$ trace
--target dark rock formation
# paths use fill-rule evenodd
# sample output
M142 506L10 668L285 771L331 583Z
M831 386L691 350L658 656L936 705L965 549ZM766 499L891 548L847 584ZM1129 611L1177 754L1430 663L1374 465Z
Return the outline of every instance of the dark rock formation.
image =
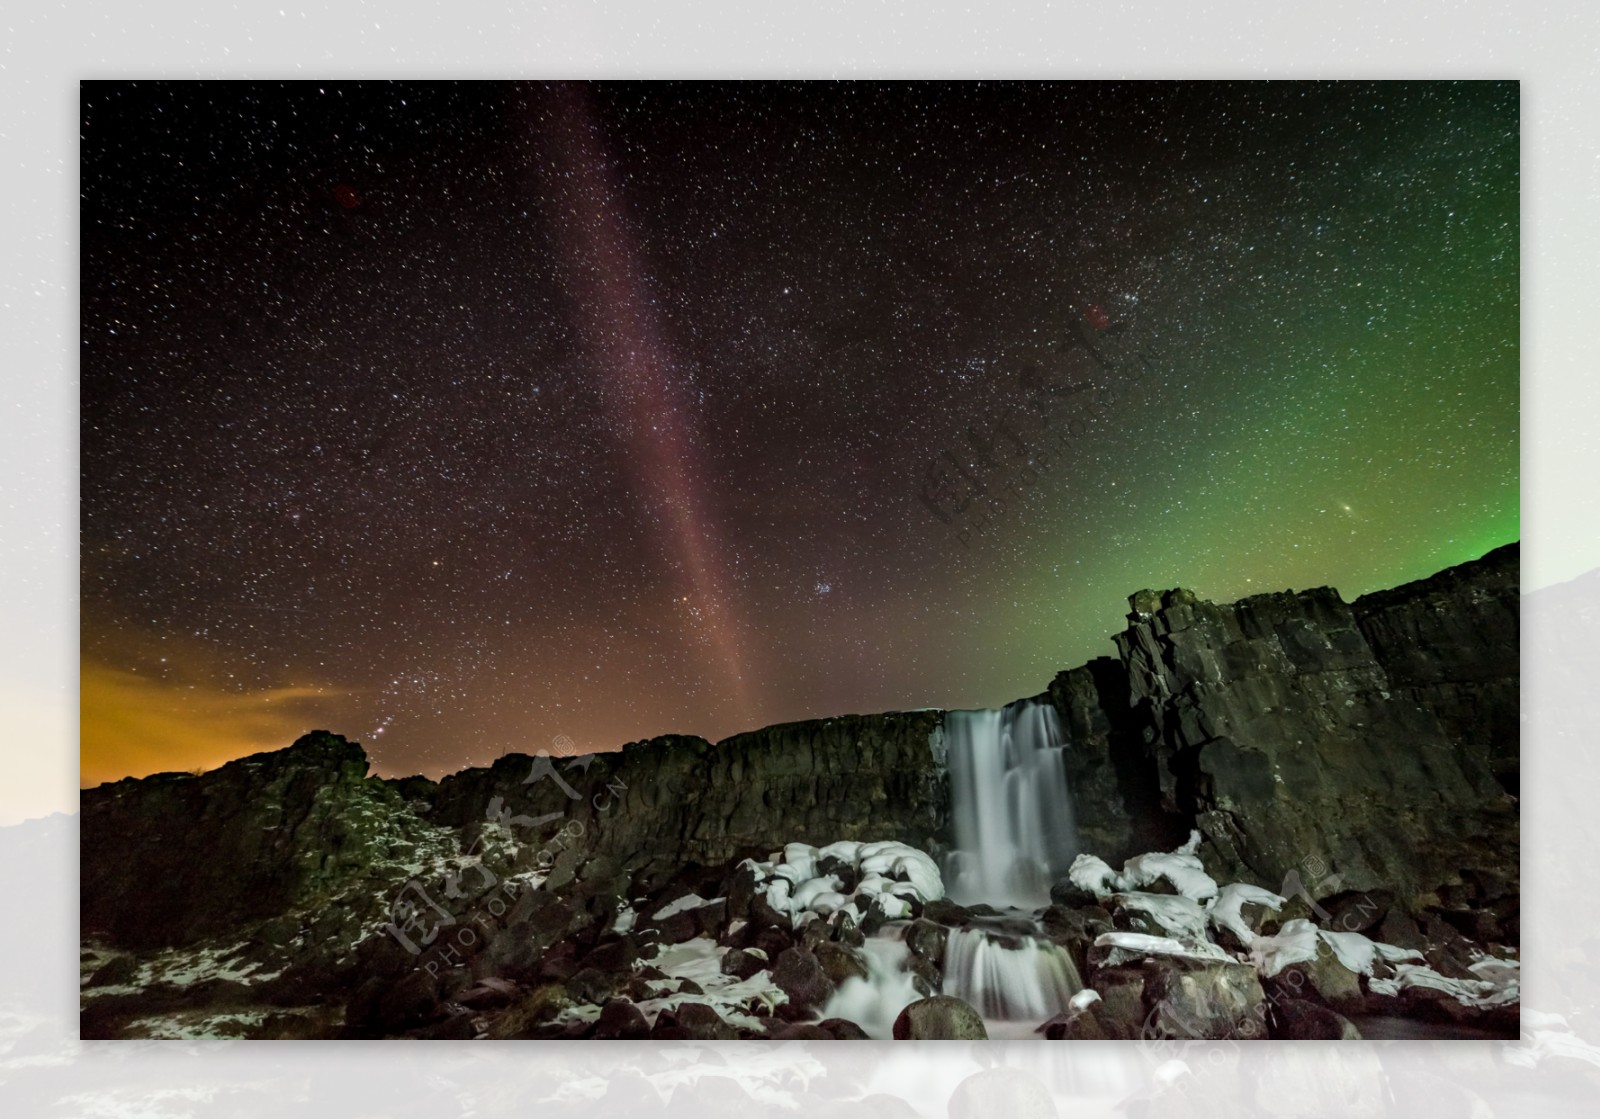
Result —
M285 750L238 759L199 777L178 772L110 783L82 792L81 926L86 936L100 935L130 949L189 943L318 903L365 882L392 883L399 868L426 848L436 831L410 814L392 786L366 778L368 762L360 746L323 730L307 734Z
M1129 628L1116 636L1140 742L1134 746L1122 712L1094 716L1081 669L1059 678L1051 693L1071 723L1089 729L1080 746L1097 757L1082 768L1101 789L1117 788L1117 798L1078 797L1079 814L1107 845L1097 853L1114 861L1149 845L1133 826L1137 819L1193 821L1210 842L1201 852L1216 875L1278 886L1293 872L1306 888L1389 889L1412 909L1438 884L1458 880L1463 869L1492 868L1515 877L1517 843L1514 765L1516 754L1516 547L1508 546L1475 563L1348 605L1330 588L1255 596L1227 606L1201 601L1184 589L1130 596ZM1151 776L1159 790L1159 810L1151 810ZM1146 775L1110 783L1107 773ZM1097 685L1095 696L1116 696Z
M1520 627L1519 545L1502 546L1473 563L1446 569L1426 579L1360 597L1351 608L1378 663L1385 669L1393 694L1433 713L1460 753L1484 765L1511 795L1519 794L1520 685L1518 656Z
M693 736L666 736L627 745L618 753L589 755L571 760L509 755L488 768L466 770L446 778L432 791L430 821L467 830L481 824L492 805L532 836L554 835L556 825L518 825L553 814L582 837L583 851L610 856L628 868L672 874L688 863L721 864L751 855L761 857L790 840L822 845L838 840L896 838L928 851L941 848L948 812L947 780L938 749L942 712L928 711L835 718L779 725L730 737L714 745Z

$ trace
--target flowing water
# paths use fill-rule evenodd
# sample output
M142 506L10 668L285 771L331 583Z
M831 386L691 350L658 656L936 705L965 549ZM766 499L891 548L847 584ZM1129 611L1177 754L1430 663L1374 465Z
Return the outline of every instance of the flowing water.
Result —
M980 928L951 930L945 950L943 968L943 992L967 1001L987 1020L1026 1021L1036 1025L1065 1010L1071 997L1083 987L1075 965L1063 949L1045 938L996 934Z
M1063 758L1066 735L1052 703L1033 699L1016 701L1002 709L948 712L945 718L955 849L945 863L947 895L964 906L978 903L1032 909L1048 904L1050 883L1065 874L1078 848Z
M1033 1029L1064 1010L1083 984L1068 953L1040 934L1033 915L1049 902L1050 883L1064 875L1078 849L1063 754L1068 739L1053 705L1046 700L1020 700L1001 709L948 712L944 721L955 846L943 868L947 896L964 906L986 905L966 928L950 930L942 959L941 993L963 999L983 1015L991 1037L1037 1037ZM889 923L863 946L870 976L846 980L830 1000L822 1016L848 1018L874 1038L891 1038L894 1019L905 1006L921 997L906 964L905 923Z

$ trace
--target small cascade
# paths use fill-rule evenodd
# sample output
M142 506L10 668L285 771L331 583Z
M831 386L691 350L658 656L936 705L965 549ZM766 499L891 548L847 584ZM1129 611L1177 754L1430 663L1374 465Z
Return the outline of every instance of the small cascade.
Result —
M944 955L942 992L961 998L978 1010L986 1019L1043 1022L1067 1010L1069 999L1083 987L1076 967L1067 952L1047 939L994 933L983 929L960 929L949 932Z
M955 847L947 861L945 876L949 897L963 904L985 903L1031 909L1048 904L1050 882L1064 874L1077 852L1076 832L1062 754L1067 738L1054 705L1044 699L1019 700L999 710L951 711L945 719Z
M850 977L839 986L822 1011L822 1019L838 1017L855 1022L871 1039L886 1040L893 1038L893 1025L901 1010L923 996L915 987L915 976L906 969L909 950L904 940L905 926L901 923L891 923L877 936L867 939L861 949L868 968L868 978Z

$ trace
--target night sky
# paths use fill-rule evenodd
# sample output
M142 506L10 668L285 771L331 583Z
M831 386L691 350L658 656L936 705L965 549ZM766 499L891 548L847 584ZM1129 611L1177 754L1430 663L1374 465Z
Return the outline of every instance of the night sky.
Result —
M82 98L82 781L218 764L323 726L363 742L378 774L444 773L512 751L606 749L666 731L718 736L785 720L906 708L992 706L1041 691L1056 671L1109 652L1132 590L1184 585L1213 600L1331 583L1349 598L1473 558L1518 536L1518 90L1515 83L358 85L315 83L86 83Z

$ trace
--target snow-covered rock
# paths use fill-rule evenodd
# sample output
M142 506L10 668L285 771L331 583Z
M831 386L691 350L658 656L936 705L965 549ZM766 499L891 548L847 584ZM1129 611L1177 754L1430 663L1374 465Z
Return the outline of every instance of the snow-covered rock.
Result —
M1101 858L1085 853L1077 856L1068 871L1068 878L1073 885L1104 900L1117 893L1136 891L1165 879L1182 896L1201 902L1218 895L1218 885L1204 870L1197 852L1201 837L1199 831L1192 831L1188 841L1173 852L1141 854L1126 861L1121 873L1114 872Z
M754 872L757 887L773 910L788 916L796 926L843 911L858 922L866 915L859 900L864 896L890 920L912 916L912 900L924 903L944 898L944 887L937 864L925 853L897 841L838 841L820 848L792 842L763 862L745 860L740 866Z

